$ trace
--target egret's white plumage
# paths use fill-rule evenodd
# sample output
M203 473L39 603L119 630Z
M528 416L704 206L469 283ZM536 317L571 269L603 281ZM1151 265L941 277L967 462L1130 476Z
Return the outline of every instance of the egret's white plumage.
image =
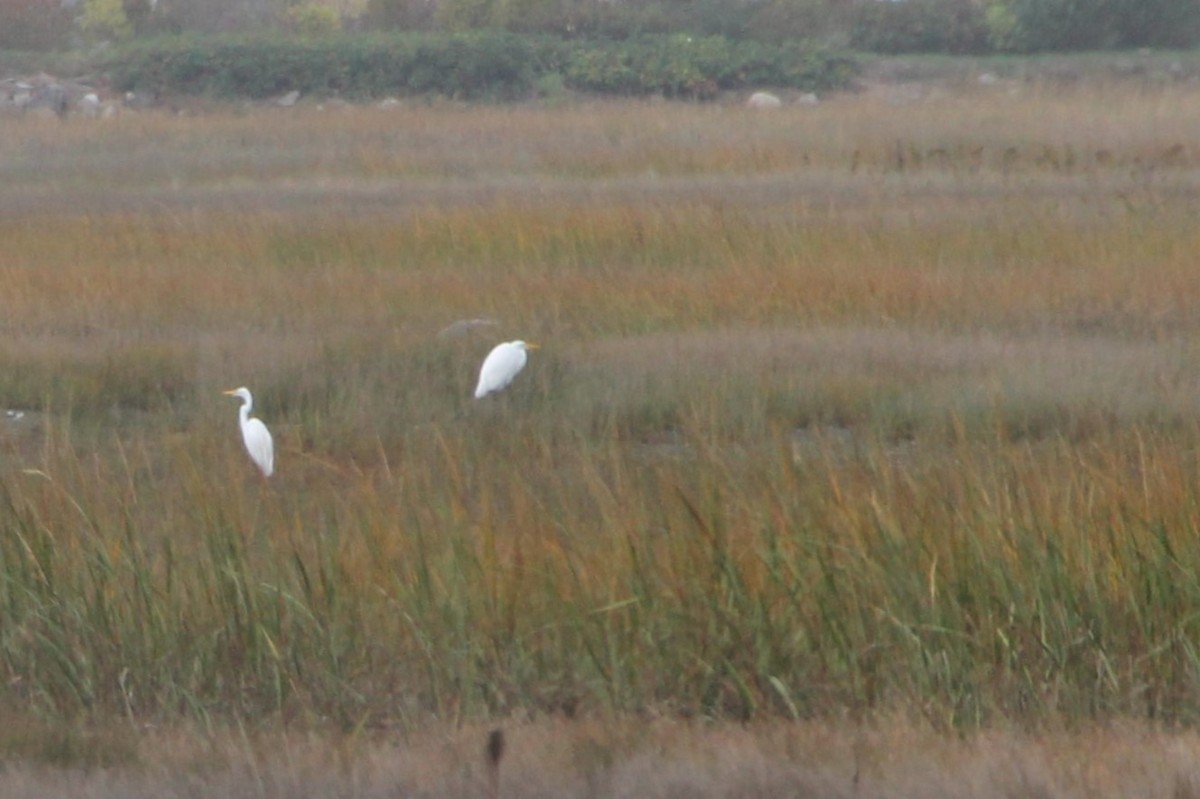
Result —
M501 391L507 387L527 363L527 350L537 349L539 345L519 340L499 344L493 348L483 362L474 396L477 400L491 393Z
M246 449L251 459L266 477L270 477L274 470L274 457L272 436L261 419L249 417L253 404L252 395L246 387L222 392L226 395L238 397L243 401L239 413L241 431Z

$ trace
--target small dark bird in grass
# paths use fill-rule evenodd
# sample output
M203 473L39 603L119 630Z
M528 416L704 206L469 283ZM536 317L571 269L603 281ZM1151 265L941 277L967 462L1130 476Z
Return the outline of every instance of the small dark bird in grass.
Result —
M499 773L500 763L503 757L505 749L505 742L504 731L500 728L496 728L489 733L486 748L486 752L488 760L489 778L489 793L490 799L499 799Z

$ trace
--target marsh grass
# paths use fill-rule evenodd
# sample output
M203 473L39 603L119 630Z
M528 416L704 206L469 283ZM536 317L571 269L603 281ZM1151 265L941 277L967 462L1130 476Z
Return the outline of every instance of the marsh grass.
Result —
M757 117L733 108L643 103L557 108L254 111L179 118L144 113L92 125L5 118L1 149L4 325L0 402L28 420L2 420L0 653L8 703L36 717L129 723L411 729L522 715L648 714L702 719L867 718L903 711L936 730L1134 717L1190 725L1197 721L1197 491L1195 154L1184 144L1200 108L1184 91L1048 92L1033 86L1018 94L966 92L894 107L873 94ZM220 390L247 384L277 441L279 476L262 482L239 448L235 406ZM509 392L478 403L469 398L478 363L496 341L520 337L544 344ZM456 337L435 335L457 318L499 320Z

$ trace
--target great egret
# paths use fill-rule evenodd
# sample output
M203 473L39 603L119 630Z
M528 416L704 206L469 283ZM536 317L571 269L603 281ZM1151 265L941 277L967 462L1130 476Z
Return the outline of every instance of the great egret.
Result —
M249 390L243 387L232 390L224 391L223 394L240 398L243 402L239 412L240 425L244 443L249 456L266 478L270 477L274 470L273 440L269 431L261 419L248 417L253 405L253 399Z
M527 350L538 349L538 344L516 340L499 344L493 348L483 362L480 372L479 380L474 396L479 399L493 392L499 392L507 387L527 363Z

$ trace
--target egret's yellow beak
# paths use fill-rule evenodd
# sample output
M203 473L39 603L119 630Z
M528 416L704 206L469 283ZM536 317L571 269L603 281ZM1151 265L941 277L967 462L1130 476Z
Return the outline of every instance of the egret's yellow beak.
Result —
M525 342L526 349L538 349L542 346L540 344L532 342Z
M226 390L221 393L225 395L231 396L236 395L236 389L232 390Z

